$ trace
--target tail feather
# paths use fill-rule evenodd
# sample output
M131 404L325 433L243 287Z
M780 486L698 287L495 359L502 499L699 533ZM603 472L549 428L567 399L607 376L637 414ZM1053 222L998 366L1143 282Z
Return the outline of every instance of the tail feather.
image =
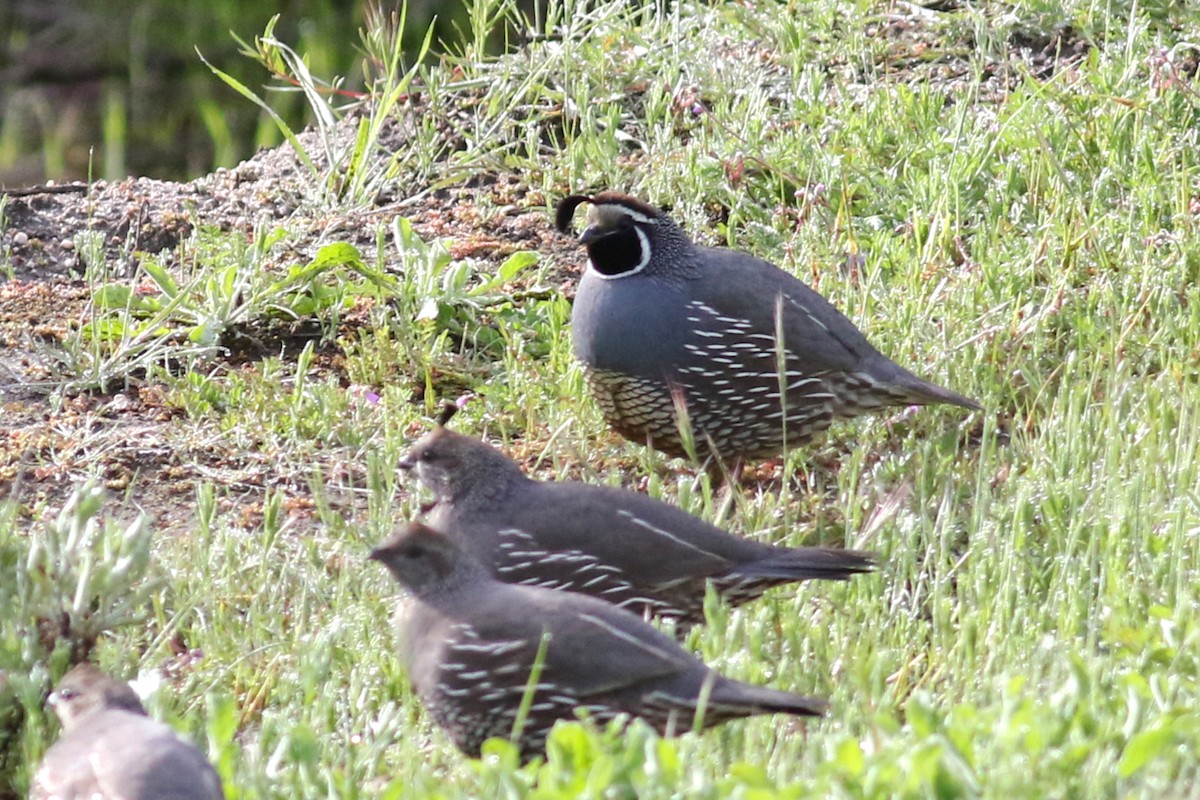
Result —
M799 716L824 716L828 709L828 703L821 699L765 687L751 685L731 679L722 679L715 684L707 700L706 715L714 716L713 725L724 719L774 713L781 713Z
M909 374L909 380L898 383L895 388L903 390L909 402L920 405L937 404L948 404L972 410L983 410L983 406L974 400L933 383Z
M831 381L830 389L835 394L836 415L845 418L880 410L888 406L913 404L918 405L947 404L973 410L983 410L983 406L974 400L919 377L884 357L880 357L852 372L841 373L836 381Z
M828 709L828 703L820 699L784 691L748 684L708 671L704 681L704 688L697 694L695 684L690 684L680 693L661 691L642 698L643 704L639 714L659 730L670 735L681 730L710 728L730 720L760 715L780 713L798 716L816 717L824 716Z
M735 580L775 580L788 582L813 579L836 580L845 580L856 574L871 572L876 566L876 556L874 552L821 547L803 547L783 551L768 558L740 565L725 577Z

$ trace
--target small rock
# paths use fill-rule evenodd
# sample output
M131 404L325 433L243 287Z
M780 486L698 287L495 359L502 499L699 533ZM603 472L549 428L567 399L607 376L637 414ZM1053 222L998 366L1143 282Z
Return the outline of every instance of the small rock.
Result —
M75 244L72 239L64 239L61 243L61 248L69 251L74 250Z
M13 236L13 244L17 246L23 246L27 244L29 240L29 236L24 232L20 231Z

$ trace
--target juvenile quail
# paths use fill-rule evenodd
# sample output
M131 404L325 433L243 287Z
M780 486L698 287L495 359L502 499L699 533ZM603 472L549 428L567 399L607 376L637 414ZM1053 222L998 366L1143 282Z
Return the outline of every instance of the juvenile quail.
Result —
M33 778L30 800L221 800L224 796L218 774L195 746L179 737L170 727L148 718L137 696L127 684L111 678L86 662L73 668L60 682L49 700L62 723L63 735L46 753Z
M588 248L588 263L574 302L572 332L575 355L585 367L589 385L607 422L622 436L675 456L689 455L682 431L689 429L694 455L703 459L714 453L729 462L778 456L787 447L803 445L828 428L832 421L896 406L944 403L979 410L979 403L919 378L880 354L846 317L804 283L772 264L739 251L697 246L664 212L634 198L607 191L592 197L577 195L565 197L557 207L557 228L566 233L577 206L588 202L587 225L578 239Z
M736 605L756 598L773 586L815 578L841 580L873 568L873 553L818 547L783 548L736 537L681 510L643 494L611 487L571 482L537 482L526 477L517 464L492 446L439 425L415 444L398 465L412 469L437 498L428 521L492 571L500 581L587 593L639 614L673 619L687 626L703 623L706 583L710 581L725 600Z
M550 729L559 719L574 720L576 709L584 709L601 725L622 714L642 718L664 735L713 726L735 718L771 713L820 716L827 705L820 700L742 683L719 675L664 634L633 615L589 596L497 582L482 566L443 535L417 522L398 532L371 553L410 594L396 614L399 648L414 689L432 716L463 753L476 758L486 739L515 737L525 760L541 752ZM532 691L523 727L514 732L517 715L527 692Z

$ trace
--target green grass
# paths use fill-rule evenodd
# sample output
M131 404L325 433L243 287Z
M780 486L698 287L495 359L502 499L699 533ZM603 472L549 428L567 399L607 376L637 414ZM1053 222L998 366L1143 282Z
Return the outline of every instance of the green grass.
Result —
M454 426L503 443L538 475L639 486L711 519L719 510L706 477L607 433L570 355L569 306L549 285L553 258L501 265L458 259L399 225L382 225L379 253L363 253L360 274L397 273L387 301L369 305L358 328L336 324L356 300L310 288L238 307L237 326L269 325L272 309L306 298L323 334L313 347L240 366L149 371L180 410L179 435L266 466L259 488L202 479L194 488L196 515L183 532L154 537L145 624L116 627L97 647L100 665L124 675L171 665L173 679L150 705L200 741L218 764L230 798L287 797L1191 797L1200 775L1200 413L1200 98L1194 77L1199 14L1182 3L983 3L944 13L864 0L856 3L675 4L638 10L567 2L559 32L502 58L447 60L422 72L430 103L413 145L410 162L430 185L457 185L480 173L511 174L548 203L570 191L618 188L665 204L698 239L750 249L812 282L898 361L983 402L985 415L933 409L838 425L825 442L788 456L786 475L745 487L723 520L730 529L781 543L839 542L880 551L880 572L845 583L780 590L736 613L718 607L687 644L727 675L831 698L830 718L801 728L784 719L758 719L664 742L637 725L622 734L565 725L552 738L549 763L520 770L504 745L474 763L460 757L419 707L390 648L391 582L363 556L397 522L415 515L420 497L394 473L394 460L426 427L440 400L476 393ZM5 767L20 792L52 735L36 690L65 663L29 638L30 599L3 622L4 669L35 669L10 692L29 715ZM0 554L10 575L52 527L13 512L0 518ZM1088 43L1084 55L1043 73L1012 48L1058 35ZM219 244L196 242L188 287L235 264L267 269L270 259L231 260ZM206 307L200 298L155 323L192 331ZM129 517L142 489L136 482L104 507L112 521Z

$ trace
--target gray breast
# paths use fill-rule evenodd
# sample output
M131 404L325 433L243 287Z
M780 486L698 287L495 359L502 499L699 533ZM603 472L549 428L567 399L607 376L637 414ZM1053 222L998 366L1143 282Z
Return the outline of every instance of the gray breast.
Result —
M572 336L575 356L588 368L662 380L682 345L684 334L683 320L686 297L674 286L645 275L605 279L588 270L581 281L574 303L572 319Z
M768 457L776 454L786 445L799 447L827 428L834 417L833 395L822 376L812 374L795 353L778 348L774 337L745 319L723 314L700 300L688 301L669 289L659 294L679 312L658 318L672 317L670 331L657 322L646 324L645 314L618 315L620 326L609 326L613 308L638 310L640 303L618 304L600 287L603 297L583 308L587 327L576 333L576 351L587 370L589 384L605 417L618 432L635 441L647 442L672 455L686 455L677 410L683 403L697 456L703 457L712 451L745 457Z

